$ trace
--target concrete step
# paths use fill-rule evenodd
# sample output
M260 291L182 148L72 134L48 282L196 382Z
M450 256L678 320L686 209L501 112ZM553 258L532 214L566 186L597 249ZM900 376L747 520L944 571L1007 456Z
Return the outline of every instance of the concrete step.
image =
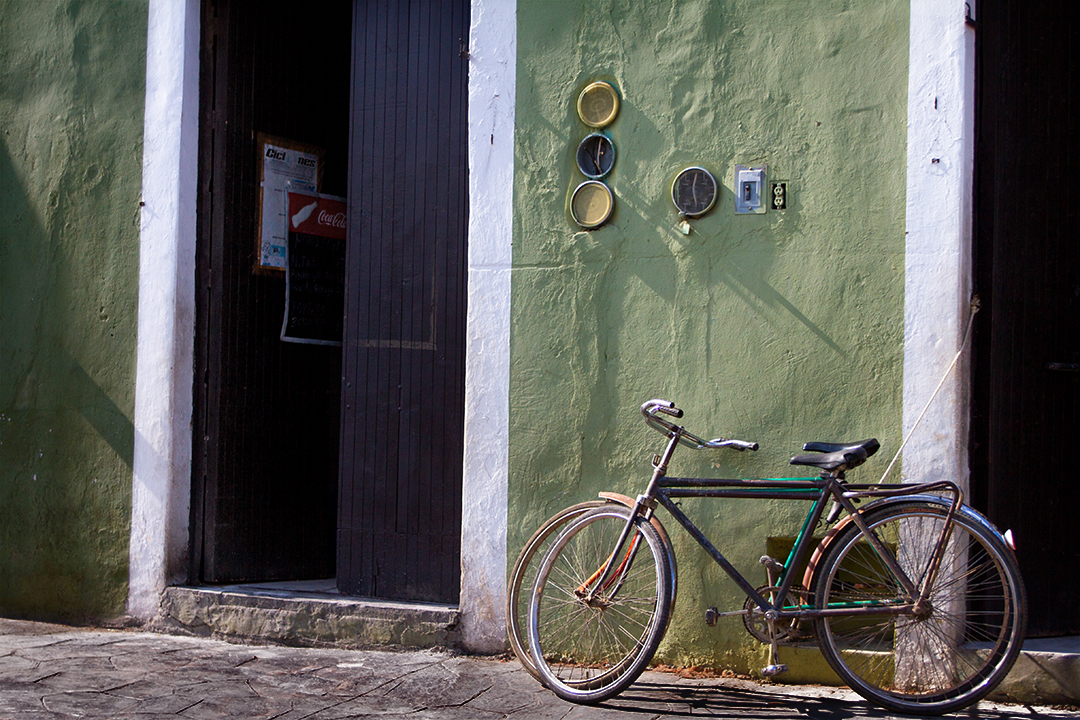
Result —
M1006 678L989 697L994 700L1035 705L1067 705L1080 706L1080 636L1044 639L1028 639L1024 644L1020 657ZM780 661L790 666L788 672L773 678L774 682L786 684L807 684L836 685L841 684L839 677L834 673L814 643L780 646Z
M162 632L299 646L357 648L393 645L418 648L453 647L459 644L459 612L456 606L364 599L338 594L333 580L308 582L266 583L222 586L170 587L164 592L158 617L151 623L149 629Z
M1069 637L1028 639L1024 644L1022 654L1005 680L997 689L992 697L1008 698L1015 702L1035 704L1066 704L1080 706L1080 636Z

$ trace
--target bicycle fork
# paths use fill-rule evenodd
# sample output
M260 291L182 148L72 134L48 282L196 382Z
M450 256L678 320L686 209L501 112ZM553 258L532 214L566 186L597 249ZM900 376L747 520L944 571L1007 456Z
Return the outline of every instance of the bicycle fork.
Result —
M658 503L653 496L657 482L666 474L667 466L682 436L682 428L676 428L669 436L669 441L662 454L654 455L652 463L654 469L652 477L644 493L637 497L629 518L612 552L602 567L576 588L575 593L585 604L594 607L598 604L597 595L605 590L607 597L615 597L629 571L641 541L641 534L636 532L635 523L639 516L645 521L649 521ZM616 562L632 532L634 536L628 549L616 567Z

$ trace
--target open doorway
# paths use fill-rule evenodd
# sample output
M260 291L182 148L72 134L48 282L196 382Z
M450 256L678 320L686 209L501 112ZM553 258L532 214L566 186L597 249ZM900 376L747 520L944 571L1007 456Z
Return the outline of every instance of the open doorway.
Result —
M468 6L467 0L325 0L321 2L204 0L201 67L195 406L193 437L192 578L195 585L335 578L340 591L363 596L456 603L460 565L461 462L463 445L466 221L466 113ZM258 266L259 152L261 134L323 151L320 193L348 197L349 221L345 268L343 346L282 343L280 333L285 304L285 274Z
M351 1L345 0L305 3L276 0L260 3L208 0L203 3L200 109L200 193L198 211L196 373L193 468L193 582L210 583L328 578L334 575L336 504L341 352L339 347L285 343L278 339L284 310L284 273L257 269L258 166L256 151L258 132L324 148L323 192L344 195L347 187L348 113Z
M976 321L971 440L972 502L1001 528L1014 530L1018 560L1028 589L1028 636L1041 637L1080 634L1080 575L1073 570L1080 562L1080 553L1074 537L1080 490L1071 476L1080 419L1080 250L1076 241L1077 209L1080 204L1080 157L1075 144L1080 125L1080 77L1077 60L1080 26L1066 0L1041 5L1037 13L1019 3L990 0L978 3L978 62L976 156L975 275L983 305Z

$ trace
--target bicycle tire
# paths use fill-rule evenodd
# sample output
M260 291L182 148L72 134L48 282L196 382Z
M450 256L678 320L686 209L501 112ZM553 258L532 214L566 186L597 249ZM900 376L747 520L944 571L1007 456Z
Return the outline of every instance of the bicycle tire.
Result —
M543 682L543 678L536 669L528 650L528 640L526 628L530 595L539 565L534 559L542 560L550 543L567 522L589 511L605 505L608 501L597 500L584 502L565 508L549 518L538 528L525 544L519 554L511 573L508 585L506 612L508 638L512 650L523 667L538 681Z
M1026 595L1015 556L992 525L970 508L962 507L957 513L925 617L892 613L818 618L815 623L819 645L828 663L853 690L872 702L895 711L934 715L956 711L979 701L1004 678L1020 653L1026 622ZM834 539L814 580L815 606L820 608L906 601L903 589L854 523ZM927 574L929 561L946 519L948 508L936 503L916 501L894 504L864 514L868 527L894 552L904 572L921 589Z
M604 590L587 602L578 591L589 584L607 561L619 537L631 517L632 509L614 505L595 509L569 522L544 556L532 590L529 609L528 635L531 656L544 684L564 700L590 705L614 697L632 684L650 662L666 630L674 597L673 559L659 532L640 516L633 520L635 530L624 546L617 569Z
M542 684L543 678L536 669L528 649L527 620L530 595L538 567L553 539L568 521L590 510L610 504L633 507L635 501L630 497L615 493L602 493L603 500L587 501L565 508L549 518L538 528L521 549L509 577L506 606L507 634L511 649L525 670ZM650 522L659 533L672 560L671 570L673 579L677 577L673 548L665 528L654 514ZM675 594L673 589L672 598L674 603Z

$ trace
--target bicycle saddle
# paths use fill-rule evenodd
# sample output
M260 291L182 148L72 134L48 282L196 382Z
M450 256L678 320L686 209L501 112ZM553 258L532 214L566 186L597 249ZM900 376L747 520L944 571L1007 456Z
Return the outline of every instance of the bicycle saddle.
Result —
M845 471L861 465L880 448L879 442L872 438L860 442L839 444L832 443L812 442L804 444L803 449L822 454L808 455L796 455L790 459L790 464L816 467L828 471Z

